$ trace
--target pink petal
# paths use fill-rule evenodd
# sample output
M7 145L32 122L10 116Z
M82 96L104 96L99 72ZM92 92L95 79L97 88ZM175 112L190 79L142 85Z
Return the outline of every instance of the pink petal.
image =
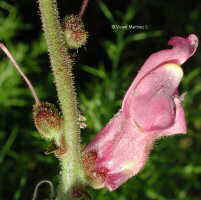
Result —
M196 50L198 45L198 39L196 35L192 34L186 38L178 37L179 36L174 37L169 40L168 45L170 45L174 47L171 49L162 50L149 56L148 58L138 73L132 84L128 90L126 94L122 103L122 107L124 108L124 107L127 102L128 98L137 85L146 75L160 66L166 63L175 63L180 65L182 64L195 53Z
M119 130L121 130L122 123L121 112L121 111L115 115L107 124L96 136L93 140L85 149L86 152L89 152L93 150L97 151L99 157L104 158L102 157L107 156L113 146L118 134L119 134Z
M164 64L166 65L160 66L146 76L138 84L133 92L133 94L128 97L128 103L124 107L124 112L129 116L144 130L148 131L164 129L170 127L174 123L175 113L174 95L181 80L183 76L183 72L181 68L176 64Z
M185 121L185 114L183 108L181 104L181 100L177 97L175 97L174 100L176 107L176 114L175 118L174 125L169 128L158 133L158 137L167 136L178 134L183 134L187 133L187 129Z

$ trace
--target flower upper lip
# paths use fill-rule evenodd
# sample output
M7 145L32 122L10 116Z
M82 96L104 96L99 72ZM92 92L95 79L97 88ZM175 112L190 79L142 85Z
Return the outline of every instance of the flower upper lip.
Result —
M143 65L134 80L127 92L122 103L122 109L126 103L127 98L131 90L136 87L140 80L149 73L154 70L161 65L163 65L166 63L174 63L179 65L183 64L186 60L194 54L198 46L198 39L196 35L192 34L191 34L186 38L179 37L177 36L173 37L168 41L168 45L170 45L174 47L171 49L167 49L154 53L150 56L148 58Z
M174 47L171 49L162 50L151 55L146 61L137 75L127 92L123 100L122 104L122 108L125 113L129 116L144 130L145 130L164 129L169 127L174 124L175 112L174 94L177 93L177 89L182 78L183 72L180 66L185 61L194 54L198 44L198 37L192 34L186 38L178 37L174 37L169 40L168 44Z

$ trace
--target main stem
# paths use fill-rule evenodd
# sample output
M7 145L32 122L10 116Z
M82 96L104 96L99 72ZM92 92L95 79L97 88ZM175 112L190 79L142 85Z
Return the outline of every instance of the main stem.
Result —
M58 192L57 200L69 199L67 194L70 189L74 186L83 182L84 180L84 173L82 169L81 157L80 136L80 130L78 120L78 112L76 98L75 87L74 89L72 70L73 61L68 53L68 51L63 32L59 21L59 17L57 8L57 4L56 0L39 0L39 6L41 14L42 22L48 47L49 54L52 68L55 80L56 87L60 104L64 119L64 134L65 142L67 146L67 153L63 155L60 159L61 169L61 180Z

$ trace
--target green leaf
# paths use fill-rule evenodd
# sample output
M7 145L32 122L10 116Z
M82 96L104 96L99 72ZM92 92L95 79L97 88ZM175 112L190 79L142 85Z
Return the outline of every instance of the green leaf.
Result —
M152 31L139 33L131 35L130 35L126 38L126 42L128 43L136 41L144 40L151 37L157 37L161 36L163 32L158 30L159 31Z
M116 22L115 21L113 16L111 12L107 6L106 4L101 1L99 1L99 6L101 10L107 19L112 23Z
M87 72L102 79L104 79L106 76L103 66L100 68L96 68L88 66L82 66L81 68L82 70Z

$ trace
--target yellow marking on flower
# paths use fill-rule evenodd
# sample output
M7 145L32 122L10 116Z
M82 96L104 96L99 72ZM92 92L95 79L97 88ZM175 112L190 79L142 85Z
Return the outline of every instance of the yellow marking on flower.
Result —
M176 77L181 78L183 77L183 70L180 65L173 63L169 63L162 66L169 72L173 74L172 75Z

